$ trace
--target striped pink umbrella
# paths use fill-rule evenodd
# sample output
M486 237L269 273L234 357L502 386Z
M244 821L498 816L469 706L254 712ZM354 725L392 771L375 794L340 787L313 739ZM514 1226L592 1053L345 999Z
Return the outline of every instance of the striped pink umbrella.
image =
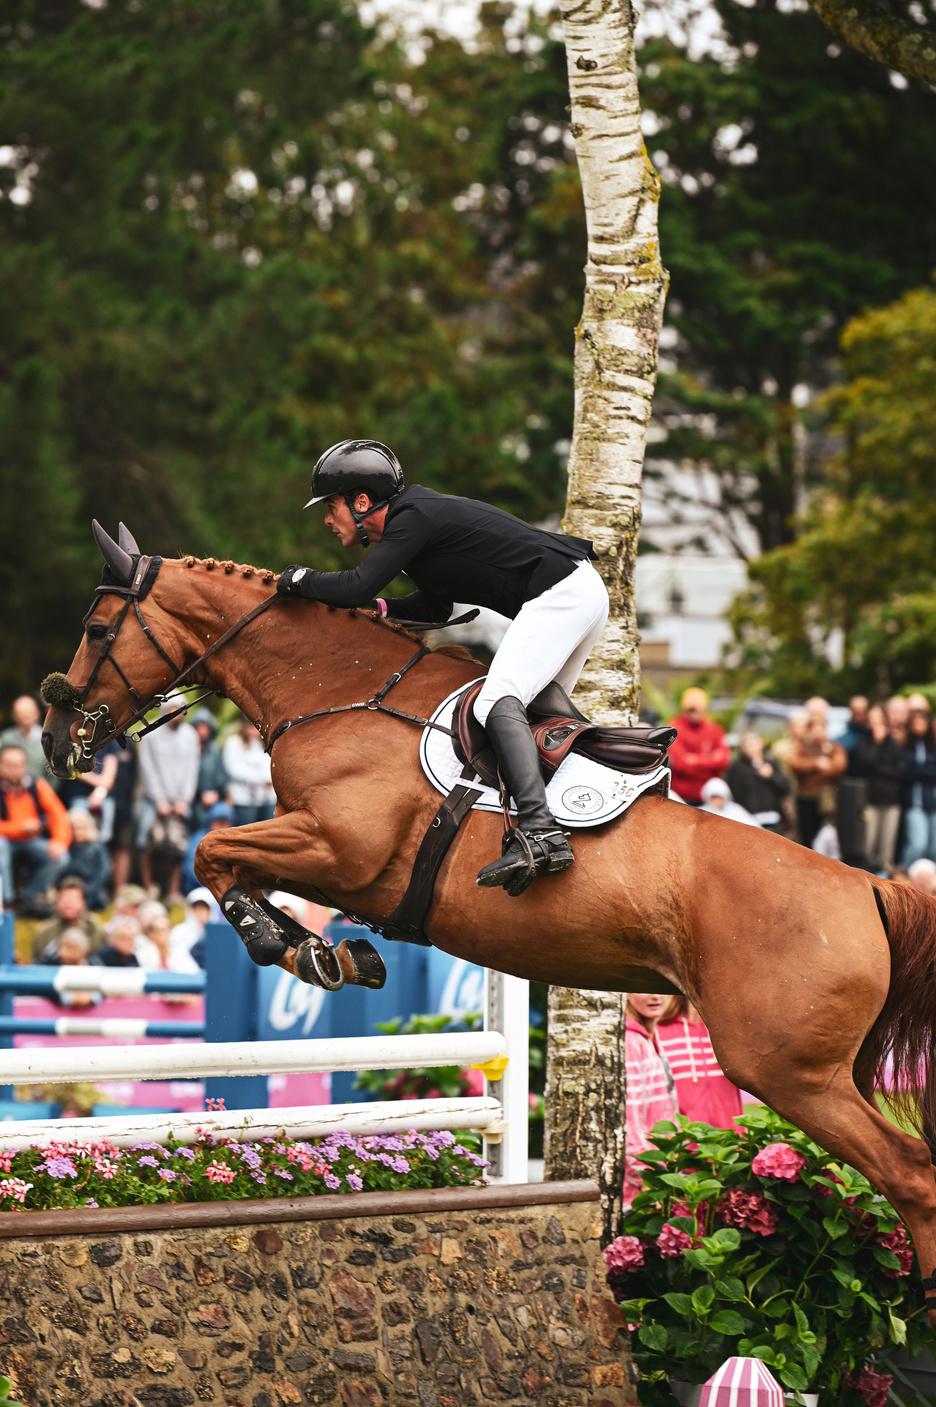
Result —
M784 1392L766 1366L758 1358L732 1357L727 1360L706 1383L701 1390L699 1407L784 1407Z

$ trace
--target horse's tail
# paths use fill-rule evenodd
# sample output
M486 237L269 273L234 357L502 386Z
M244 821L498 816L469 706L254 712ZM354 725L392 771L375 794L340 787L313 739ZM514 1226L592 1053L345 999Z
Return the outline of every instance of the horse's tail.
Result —
M907 884L873 878L874 894L890 945L892 965L890 985L885 1004L868 1037L875 1074L875 1089L890 1086L899 1114L927 1140L936 1157L936 900Z

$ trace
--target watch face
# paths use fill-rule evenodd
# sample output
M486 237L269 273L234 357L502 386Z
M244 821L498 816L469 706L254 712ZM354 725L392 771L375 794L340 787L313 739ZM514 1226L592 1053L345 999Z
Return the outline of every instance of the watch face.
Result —
M301 567L293 572L292 579L293 583L297 583L304 577L307 572L307 568Z

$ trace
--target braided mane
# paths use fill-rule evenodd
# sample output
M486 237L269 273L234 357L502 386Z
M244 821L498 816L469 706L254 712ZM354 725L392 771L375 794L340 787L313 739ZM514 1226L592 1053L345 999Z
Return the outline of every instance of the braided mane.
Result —
M188 569L203 568L207 571L221 570L225 575L237 574L245 579L257 578L264 585L272 585L278 578L278 574L270 569L213 558L200 558L186 554L179 559ZM347 614L352 617L360 615L380 626L417 643L422 643L421 638L404 626L383 615L378 611L352 607L347 609ZM432 652L475 661L470 652L460 645L441 645ZM332 612L340 608L327 604L327 609Z

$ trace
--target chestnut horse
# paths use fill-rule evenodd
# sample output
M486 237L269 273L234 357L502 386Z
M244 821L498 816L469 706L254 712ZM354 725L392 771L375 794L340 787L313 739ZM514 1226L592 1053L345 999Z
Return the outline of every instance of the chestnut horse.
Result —
M722 1068L736 1084L752 1092L871 1180L907 1221L924 1275L936 1269L936 1182L928 1145L890 1124L873 1106L873 1088L886 1058L907 1088L925 1082L918 1104L922 1130L931 1143L936 1129L936 900L825 858L786 840L649 794L616 821L575 834L576 864L563 875L541 877L521 898L475 886L476 871L500 849L501 818L471 811L439 872L426 930L435 946L470 961L544 983L614 991L683 991L702 1014ZM272 820L209 833L198 848L195 870L219 901L234 888L256 904L263 889L285 889L330 902L377 925L389 916L407 888L416 850L441 800L423 776L418 759L420 728L381 711L343 709L372 697L414 655L414 636L367 611L338 610L298 599L270 598L274 574L212 560L140 558L132 538L122 530L121 547L99 534L109 569L86 620L84 637L59 690L49 689L43 744L51 769L58 777L91 765L102 717L118 735L180 675L232 700L269 741L285 722L314 711L316 719L281 733L271 748L278 812ZM441 700L480 673L476 663L442 650L428 653L393 686L393 707L425 719ZM139 563L150 563L144 590L134 600L129 585ZM221 644L221 638L246 614L251 619ZM294 948L280 962L294 972Z

